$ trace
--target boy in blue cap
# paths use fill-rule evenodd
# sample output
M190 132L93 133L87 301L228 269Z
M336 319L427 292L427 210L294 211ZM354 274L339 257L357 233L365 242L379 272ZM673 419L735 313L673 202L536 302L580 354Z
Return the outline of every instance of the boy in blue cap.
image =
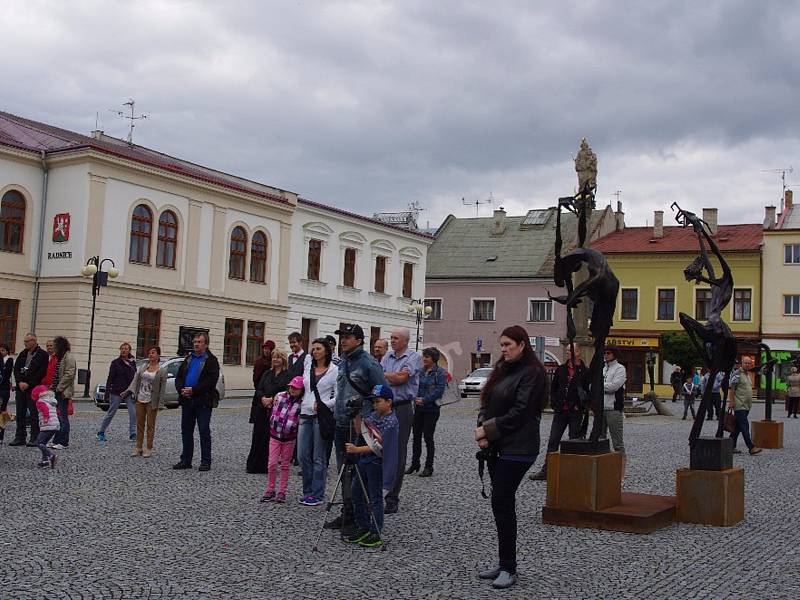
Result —
M398 421L392 409L393 392L388 385L377 385L372 391L373 412L362 421L361 431L366 445L345 444L346 453L360 455L356 467L370 498L365 498L358 476L352 479L352 495L356 528L354 533L344 538L347 543L357 543L360 547L373 548L382 545L381 533L384 519L384 489L391 487L395 474L397 459ZM372 519L368 514L366 502L371 504Z

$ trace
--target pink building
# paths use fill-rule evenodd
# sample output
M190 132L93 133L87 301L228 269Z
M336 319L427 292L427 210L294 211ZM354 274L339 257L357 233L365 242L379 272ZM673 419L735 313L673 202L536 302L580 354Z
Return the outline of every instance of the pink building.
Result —
M428 250L426 278L426 305L433 309L425 324L423 346L436 346L443 354L443 362L456 379L460 379L476 368L493 364L499 357L498 336L506 326L517 324L524 326L531 337L544 336L547 358L560 363L563 355L561 339L565 334L565 308L548 298L548 290L554 295L564 293L553 284L553 273L556 208L530 210L525 216L508 216L501 207L492 217L458 219L450 214L436 233L436 240ZM624 223L620 206L616 213L609 207L593 212L589 234L591 241L609 233ZM577 221L573 214L562 214L564 252L575 246L577 238Z

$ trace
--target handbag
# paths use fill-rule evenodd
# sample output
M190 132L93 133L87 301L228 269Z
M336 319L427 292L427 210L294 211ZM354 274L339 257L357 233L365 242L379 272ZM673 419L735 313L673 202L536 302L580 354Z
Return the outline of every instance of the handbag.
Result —
M67 399L67 412L68 416L72 416L74 413L74 406L73 401L71 398Z
M326 441L333 441L335 436L335 420L333 412L325 403L321 401L320 395L317 386L317 378L312 365L310 377L311 388L315 396L317 404L317 419L322 439Z
M734 433L736 429L736 420L734 412L731 409L727 409L724 416L724 420L723 427L725 431L730 433Z

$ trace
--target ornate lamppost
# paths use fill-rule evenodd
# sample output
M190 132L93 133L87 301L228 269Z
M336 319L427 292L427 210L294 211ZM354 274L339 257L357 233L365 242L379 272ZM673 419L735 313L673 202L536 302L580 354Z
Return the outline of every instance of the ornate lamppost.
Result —
M416 324L415 351L418 351L420 326L423 320L431 314L433 310L431 306L425 306L423 300L414 300L408 305L407 310L410 312L415 314Z
M108 277L115 278L119 275L119 271L116 267L114 261L108 258L102 259L98 256L92 256L81 269L81 274L86 277L92 277L92 300L88 357L83 398L90 398L91 380L91 367L94 325L95 321L96 299L101 287L108 286ZM110 263L108 270L104 272L103 267L106 262Z

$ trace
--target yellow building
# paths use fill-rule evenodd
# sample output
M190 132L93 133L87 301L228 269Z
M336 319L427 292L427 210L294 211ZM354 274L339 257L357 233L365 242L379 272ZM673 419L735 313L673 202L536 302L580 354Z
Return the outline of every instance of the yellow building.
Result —
M615 232L593 243L592 247L603 252L620 282L620 290L609 344L619 348L619 358L628 368L628 393L642 392L647 381L645 362L648 350L659 354L656 364L656 383L668 384L671 367L660 357L660 335L667 331L682 331L678 314L682 312L704 323L707 319L711 293L708 286L685 281L683 270L698 256L697 237L691 229L678 226L663 227L663 211L655 211L654 227L634 227ZM716 242L732 270L734 281L734 295L723 316L737 337L739 354L755 355L760 338L761 254L763 228L762 224L717 225L717 209L703 209L703 219L708 222ZM712 259L718 270L717 261Z

